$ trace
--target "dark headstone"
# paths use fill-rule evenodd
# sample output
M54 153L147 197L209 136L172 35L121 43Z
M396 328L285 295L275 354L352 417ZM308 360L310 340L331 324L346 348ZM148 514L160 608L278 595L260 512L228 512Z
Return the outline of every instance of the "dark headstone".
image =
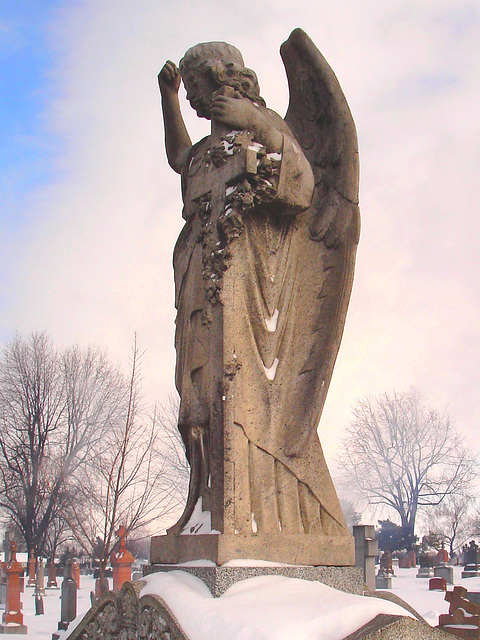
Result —
M58 630L66 630L70 622L75 619L77 612L77 586L75 581L72 576L72 560L68 559L65 568L65 576L62 583L61 590L61 619L58 625Z

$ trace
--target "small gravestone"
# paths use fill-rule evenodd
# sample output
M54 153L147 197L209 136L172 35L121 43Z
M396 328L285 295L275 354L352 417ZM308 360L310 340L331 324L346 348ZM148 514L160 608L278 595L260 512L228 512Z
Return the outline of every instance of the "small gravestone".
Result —
M419 554L419 562L420 566L417 573L416 578L424 578L428 579L434 577L434 569L433 571L434 560L433 556L427 553Z
M376 577L375 578L375 583L376 589L382 590L383 589L392 589L392 577L383 570L385 569L380 568Z
M440 577L434 577L429 580L429 590L437 590L446 591L446 581L444 578Z
M393 569L393 565L392 556L390 551L386 550L382 555L380 562L380 568L384 570L384 572L388 575L394 576L395 574Z
M35 615L44 615L44 606L43 597L38 591L35 595Z
M444 547L442 542L442 548L438 552L436 558L436 565L434 568L434 576L445 580L447 584L453 584L454 580L453 575L453 567L450 566L449 561L449 557L448 553Z
M394 575L391 552L389 551L384 551L380 560L380 567L377 575L375 579L376 589L392 589L392 577Z
M478 547L473 539L468 548L464 551L465 561L465 565L461 575L462 578L466 578L475 577L479 575L478 568Z

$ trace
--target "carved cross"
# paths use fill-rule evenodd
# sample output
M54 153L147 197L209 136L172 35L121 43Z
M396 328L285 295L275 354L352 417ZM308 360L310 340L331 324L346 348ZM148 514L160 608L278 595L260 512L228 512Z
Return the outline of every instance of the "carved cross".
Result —
M253 136L248 132L232 132L231 127L216 123L212 119L212 124L210 140L210 148L204 163L197 173L189 192L190 197L193 201L201 202L208 198L210 205L210 210L218 216L222 215L225 210L226 189L246 176L257 172L257 150L252 146ZM232 87L222 87L213 95L225 95L233 98L235 92Z
M474 603L468 600L466 596L467 592L466 588L459 586L455 586L453 591L445 593L445 600L450 603L449 612L452 615L457 609L461 608L471 615L480 614L480 605Z
M126 544L126 537L127 533L126 529L124 525L121 525L117 531L116 530L116 535L119 539L119 547L121 548L125 548Z

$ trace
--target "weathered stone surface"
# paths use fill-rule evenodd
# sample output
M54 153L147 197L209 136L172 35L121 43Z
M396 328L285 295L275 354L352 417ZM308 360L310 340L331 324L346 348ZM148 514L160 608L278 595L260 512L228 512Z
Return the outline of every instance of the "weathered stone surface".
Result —
M453 567L449 566L438 566L434 568L434 576L445 579L446 583L453 585L454 581L453 571Z
M438 628L433 628L424 622L410 618L405 617L382 614L354 633L348 636L343 640L451 640L451 636Z
M291 100L285 120L265 107L254 72L245 68L240 52L226 43L206 43L189 49L179 66L189 100L198 115L212 120L212 134L193 146L184 125L177 97L181 74L172 62L167 62L159 75L168 161L182 177L185 225L175 247L177 386L180 395L179 426L191 467L189 494L183 515L167 536L153 540L151 561L156 563L208 558L220 563L240 556L306 564L354 565L354 548L321 449L317 429L340 343L352 285L359 230L358 191L358 152L355 128L345 97L332 70L305 33L296 29L281 49L289 81ZM189 533L212 533L209 540Z
M169 534L165 536L152 537L151 542L150 559L152 564L175 564L200 559L212 560L220 565L234 558L260 558L264 560L294 564L345 566L352 566L353 539L347 538L309 534L264 534L248 535L244 534L182 535Z
M241 580L257 576L272 575L279 575L288 577L320 582L338 590L359 595L363 595L364 586L362 570L356 567L308 566L286 567L214 567L208 566L198 567L167 565L150 565L144 567L144 575L157 572L181 570L200 578L208 587L214 597L219 597L231 586Z
M68 640L103 640L107 638L111 640L160 640L165 637L171 640L188 640L168 607L161 599L154 596L145 596L139 599L140 590L145 583L141 582L135 583L126 582L119 592L108 592L92 606L77 627L68 634Z
M21 599L20 595L21 591L21 584L20 577L23 572L23 566L16 560L17 545L16 541L11 538L9 552L6 556L9 560L3 563L2 568L6 575L6 595L5 610L2 616L0 627L0 634L7 634L11 633L18 634L27 634L27 628L23 623L23 619Z

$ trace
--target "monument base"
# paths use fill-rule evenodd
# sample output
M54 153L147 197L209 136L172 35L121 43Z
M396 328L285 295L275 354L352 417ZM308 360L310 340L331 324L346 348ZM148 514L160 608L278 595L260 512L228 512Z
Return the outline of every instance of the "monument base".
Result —
M267 534L250 535L238 534L180 535L169 534L151 538L150 560L151 564L176 564L198 560L210 560L219 566L233 559L253 559L297 565L351 567L355 565L354 537L338 537L313 534L281 534L277 535Z
M160 572L179 570L186 572L202 580L208 587L214 597L219 597L231 586L239 581L259 576L272 575L318 582L341 591L358 595L363 595L364 582L362 569L357 567L306 566L223 566L225 567L152 564L144 567L144 575Z
M434 577L439 577L445 579L447 584L454 585L453 567L445 565L446 566L438 566L434 568Z
M28 633L28 629L26 625L22 624L12 625L9 624L5 625L0 624L0 635L6 634L25 635Z

